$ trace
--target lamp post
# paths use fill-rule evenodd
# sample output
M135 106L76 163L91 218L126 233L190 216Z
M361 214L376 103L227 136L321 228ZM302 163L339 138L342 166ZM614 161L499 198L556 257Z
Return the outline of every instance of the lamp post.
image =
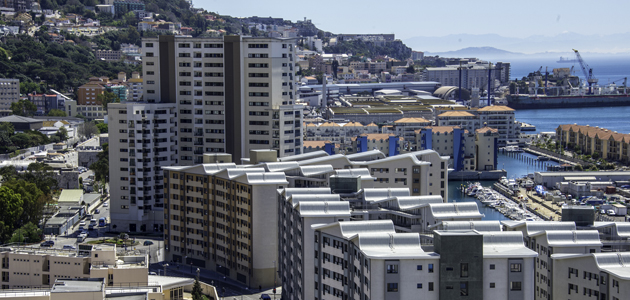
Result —
M199 279L200 269L198 268L196 269L197 277L197 281L199 281Z
M167 263L166 263L163 265L164 269L164 273L163 271L165 277L166 276L167 276L166 272L166 268L170 265Z

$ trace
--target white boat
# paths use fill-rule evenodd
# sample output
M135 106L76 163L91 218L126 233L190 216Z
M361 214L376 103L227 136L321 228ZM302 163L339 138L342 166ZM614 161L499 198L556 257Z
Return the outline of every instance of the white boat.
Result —
M524 150L519 148L519 146L515 146L511 145L513 146L505 146L504 149L505 152L513 152L517 153L524 152Z

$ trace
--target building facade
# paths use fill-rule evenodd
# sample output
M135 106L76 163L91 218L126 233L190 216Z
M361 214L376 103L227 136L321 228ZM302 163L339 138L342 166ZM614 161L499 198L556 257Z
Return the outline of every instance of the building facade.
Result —
M19 100L20 92L20 88L19 79L12 79L2 78L0 81L0 111L4 116L9 114L2 112L7 112L11 111L11 104Z
M256 38L233 36L212 39L168 36L156 38L143 40L144 99L149 103L178 103L180 133L179 156L182 164L202 163L202 154L208 152L231 153L237 162L248 155L250 149L275 149L280 157L302 153L302 121L301 108L294 104L295 99L293 71L295 52L292 39Z
M163 230L163 214L165 201L163 192L164 186L162 167L174 165L178 163L176 152L178 132L177 121L177 112L175 104L121 103L113 103L108 105L108 115L110 140L109 145L110 157L110 177L111 217L116 231L127 232L154 232Z

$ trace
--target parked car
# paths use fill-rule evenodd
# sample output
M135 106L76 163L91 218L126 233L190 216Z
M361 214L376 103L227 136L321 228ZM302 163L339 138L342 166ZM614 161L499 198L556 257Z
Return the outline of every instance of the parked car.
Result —
M86 222L85 221L81 221L79 224L79 226L85 226L86 224Z
M94 226L95 225L91 224L88 226L88 230L94 230Z
M616 215L615 211L613 210L608 210L607 213L608 215L612 216Z
M147 246L155 244L151 241L147 240L145 241L144 241L143 245L146 246Z
M103 205L103 207L108 207L109 206L108 202L105 202Z
M99 209L95 209L95 214L99 214L100 212L100 210Z
M50 247L54 246L54 241L50 240L46 241L45 241L39 245L42 247Z
M76 248L75 246L71 245L64 245L63 248L65 250L75 250Z
M260 299L265 300L271 300L271 297L267 294L262 294L260 298Z

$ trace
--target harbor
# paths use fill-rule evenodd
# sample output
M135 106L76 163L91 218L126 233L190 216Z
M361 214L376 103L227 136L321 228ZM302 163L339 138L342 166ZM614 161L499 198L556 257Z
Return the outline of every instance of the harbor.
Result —
M484 199L479 199L462 191L463 186L467 187L472 182L462 181L449 181L449 202L476 202L480 210L484 215L483 220L513 220L517 219L548 220L555 220L559 219L560 207L552 204L540 197L531 193L527 192L527 188L518 185L518 194L512 190L512 194L495 188L498 182L495 180L478 181L481 188L489 189L491 188L501 195L501 198L494 202L488 201L484 204ZM528 174L540 171L547 171L548 168L554 168L560 165L554 161L538 161L536 156L528 153L522 152L507 153L499 152L498 161L498 165L507 172L506 180L517 183L517 179L527 177ZM527 203L523 198L519 199L518 195L523 195L527 197ZM496 194L492 196L499 198Z

